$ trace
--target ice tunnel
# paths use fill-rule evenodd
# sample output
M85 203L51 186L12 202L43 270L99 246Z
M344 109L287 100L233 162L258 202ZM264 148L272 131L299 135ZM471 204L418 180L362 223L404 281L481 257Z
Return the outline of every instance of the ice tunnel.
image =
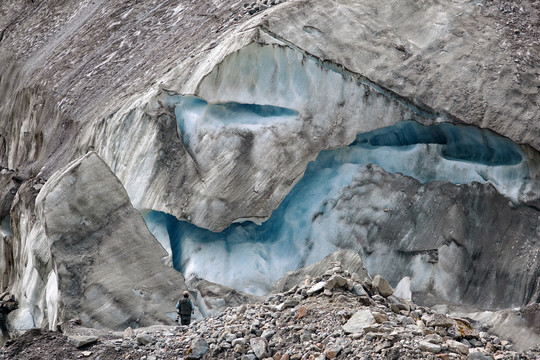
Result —
M193 275L247 292L260 295L267 293L275 282L286 272L315 262L339 248L333 240L333 234L338 230L331 227L313 232L313 223L318 214L328 211L327 206L338 199L344 188L351 186L358 174L364 171L367 164L376 164L391 173L399 173L414 178L423 183L434 181L446 181L459 185L473 182L490 183L501 193L517 205L519 201L519 192L523 185L532 180L529 171L529 159L517 144L490 131L470 126L458 126L446 123L425 126L413 121L403 121L394 125L358 135L349 146L322 151L315 161L309 163L303 177L284 199L268 220L259 225L252 222L234 223L220 233L209 231L164 213L153 211L142 211L144 218L153 234L172 255L174 267L188 278ZM200 112L208 111L208 103L192 97L179 102L184 112L178 118L180 128L183 134L189 133L190 121L186 111L186 104ZM236 111L242 113L262 113L274 118L283 116L294 118L295 114L289 110L252 107L226 104L227 111ZM336 222L335 227L343 226ZM208 117L212 118L210 109Z

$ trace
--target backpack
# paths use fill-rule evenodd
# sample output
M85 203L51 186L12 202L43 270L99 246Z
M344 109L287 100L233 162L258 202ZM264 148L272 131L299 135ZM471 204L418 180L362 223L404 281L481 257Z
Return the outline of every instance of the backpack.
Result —
M191 315L192 309L192 307L191 302L189 298L183 298L181 299L180 299L177 306L178 310L178 313L181 315Z

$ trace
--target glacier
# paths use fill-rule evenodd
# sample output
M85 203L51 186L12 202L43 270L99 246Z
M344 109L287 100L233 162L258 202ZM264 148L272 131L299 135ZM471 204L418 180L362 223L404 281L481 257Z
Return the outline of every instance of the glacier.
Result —
M519 192L524 186L534 180L534 174L530 173L530 159L517 144L488 130L446 123L425 126L414 121L401 121L395 125L360 134L349 146L321 151L316 160L309 163L303 176L268 219L261 224L250 221L234 223L221 232L213 232L159 211L141 210L150 230L172 257L174 267L188 278L195 276L257 295L265 295L284 273L310 264L343 247L336 236L340 227L355 226L337 221L323 228L315 226L314 220L342 196L344 188L349 187L368 164L376 164L386 171L412 177L422 183L444 181L458 185L475 182L491 184L513 204L519 206ZM273 117L272 121L294 121L294 112L276 109L270 110L255 106L224 104L224 119L215 116L216 104L208 115L208 103L195 97L175 96L177 102L176 113L183 136L191 137L200 124L212 123L212 127L227 126L255 126L257 119L245 119L246 114L260 111ZM237 122L231 123L233 111L240 111ZM388 211L392 205L382 203Z
M203 8L216 16L200 16L201 3L187 1L180 10L143 2L125 12L126 3L100 2L103 6L77 1L56 8L49 2L22 3L7 0L0 7L7 9L1 51L0 95L0 129L0 239L0 287L17 297L20 308L7 320L13 329L50 326L87 313L102 325L122 330L128 319L148 304L144 313L159 319L170 301L147 297L139 277L150 270L147 286L169 297L180 287L214 287L202 281L186 283L181 273L165 265L172 265L192 278L199 276L254 293L265 293L281 273L313 262L335 249L349 249L359 253L372 274L380 273L393 284L409 275L414 296L423 291L444 300L490 308L519 306L540 301L540 231L538 214L540 209L540 111L536 71L529 57L513 52L520 62L508 61L509 49L521 48L514 33L502 49L500 36L486 37L490 29L501 29L495 18L479 14L489 9L459 2L413 4L406 2L351 1L335 2L316 0L291 2L257 16L230 21L230 10L241 9L241 3L216 2ZM52 247L47 229L67 218L70 225L57 227L63 241L88 239L82 227L90 215L111 226L88 241L103 250L82 252L79 247ZM35 210L38 193L54 186L82 211L67 210L60 216L38 217ZM74 160L81 163L75 194L68 183L49 184L55 175ZM80 301L82 290L71 293L64 266L81 272L91 301ZM120 199L129 215L110 224L111 213L97 210ZM99 162L91 152L103 161L101 175L85 187ZM119 305L122 319L102 310ZM107 285L113 296L95 296ZM103 202L91 190L103 191ZM129 203L146 217L147 225ZM89 200L86 209L77 197ZM163 246L159 247L147 226Z

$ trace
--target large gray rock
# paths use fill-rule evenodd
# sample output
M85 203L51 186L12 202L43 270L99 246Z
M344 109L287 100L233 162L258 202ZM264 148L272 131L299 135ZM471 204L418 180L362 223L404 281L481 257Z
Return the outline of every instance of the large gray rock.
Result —
M448 317L447 315L438 313L434 313L433 315L429 316L427 320L426 325L432 327L444 327L446 328L454 326L455 322L453 319Z
M491 355L485 354L479 351L468 353L467 360L493 360L493 358Z
M453 352L460 353L466 356L469 352L469 347L466 345L457 341L453 340L447 340L446 342L446 346Z
M262 359L268 356L268 343L266 339L260 338L252 338L250 341L250 345L257 359Z
M412 293L410 288L411 286L411 280L409 276L402 278L396 286L394 290L393 295L402 299L408 300L412 300Z
M140 214L133 208L121 183L96 153L90 153L73 162L49 179L36 199L37 212L49 245L57 281L59 321L79 317L86 326L105 327L122 330L129 326L142 326L157 323L172 323L166 313L174 310L175 300L185 287L182 275L173 269L162 264L160 259L167 254L148 230Z
M373 288L382 296L386 298L387 297L393 294L394 290L392 288L388 283L385 278L380 275L376 275L373 279L372 284Z
M431 352L432 353L436 353L440 352L442 348L440 345L431 343L432 342L424 341L419 341L418 344L418 348L423 351Z
M346 286L347 284L347 279L339 275L332 275L326 282L325 289L327 289L331 290L337 287L338 288L342 288Z
M187 360L194 360L201 359L204 354L208 351L209 347L208 343L205 339L201 337L198 337L194 339L190 349L192 350L190 352L186 357Z
M81 348L95 343L100 339L96 336L80 336L74 335L68 337L68 342L74 346L78 348Z
M372 313L369 309L365 309L357 311L342 327L344 331L349 334L354 334L363 333L366 328L370 328L373 325L377 323Z

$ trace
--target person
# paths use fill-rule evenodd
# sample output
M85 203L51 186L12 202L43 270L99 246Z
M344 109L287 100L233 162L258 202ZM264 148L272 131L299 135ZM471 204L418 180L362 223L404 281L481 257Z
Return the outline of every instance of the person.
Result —
M192 301L189 297L189 292L184 290L183 297L178 302L176 306L178 315L176 321L178 321L179 317L181 321L181 325L189 325L191 320L191 316L194 312L194 306Z

